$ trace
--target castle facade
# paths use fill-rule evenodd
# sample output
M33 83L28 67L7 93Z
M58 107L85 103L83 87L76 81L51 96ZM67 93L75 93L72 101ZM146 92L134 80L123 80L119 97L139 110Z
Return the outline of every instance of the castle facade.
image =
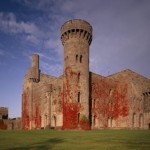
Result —
M39 67L39 57L36 53L32 55L32 64L24 78L24 81L22 93L22 128L28 130L33 129L50 128L73 129L80 129L87 130L91 129L112 128L118 129L118 128L141 129L150 129L150 79L142 76L128 69L106 77L90 72L89 67L89 48L92 41L92 26L86 21L78 19L76 19L65 22L61 28L61 39L64 49L64 73L59 77L53 77L53 76L41 73Z

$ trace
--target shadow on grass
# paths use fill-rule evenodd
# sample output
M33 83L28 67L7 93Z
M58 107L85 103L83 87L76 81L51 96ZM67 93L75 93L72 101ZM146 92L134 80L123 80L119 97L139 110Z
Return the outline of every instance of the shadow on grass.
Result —
M55 145L63 142L63 140L58 138L53 138L49 139L45 141L37 143L31 144L31 145L16 147L18 148L10 148L7 150L34 150L32 149L37 150L45 150L43 149L49 150L47 149L52 149Z

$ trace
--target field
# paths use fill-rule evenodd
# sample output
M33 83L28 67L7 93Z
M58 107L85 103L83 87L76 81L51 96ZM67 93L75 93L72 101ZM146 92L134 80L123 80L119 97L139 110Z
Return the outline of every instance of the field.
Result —
M46 130L24 131L8 131L0 130L0 150L54 150L150 150L150 131L148 130L141 131L135 130L106 130L84 131L64 131Z

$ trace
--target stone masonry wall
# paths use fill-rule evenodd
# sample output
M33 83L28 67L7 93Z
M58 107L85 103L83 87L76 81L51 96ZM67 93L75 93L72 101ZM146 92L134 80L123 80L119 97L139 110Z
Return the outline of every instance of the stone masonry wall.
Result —
M63 75L59 77L55 77L41 73L39 66L39 57L37 54L33 54L32 59L32 64L29 68L27 74L24 78L24 81L22 93L22 129L28 130L33 129L57 128L66 129L80 129L87 130L91 129L112 128L150 129L150 80L128 69L106 77L93 73L89 71L89 48L92 41L92 26L86 21L79 19L73 19L75 20L70 20L64 23L61 28L61 39L64 49L64 71Z

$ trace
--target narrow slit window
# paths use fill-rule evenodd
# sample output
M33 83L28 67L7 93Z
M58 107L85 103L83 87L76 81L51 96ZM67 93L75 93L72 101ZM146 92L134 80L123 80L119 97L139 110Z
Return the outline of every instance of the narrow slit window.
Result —
M94 98L93 104L93 108L95 108L95 100Z
M80 122L80 113L78 113L78 125Z
M80 92L78 92L78 102L80 102Z
M80 71L78 74L78 83L80 79Z
M80 63L82 63L82 55L80 55Z
M78 60L78 55L76 55L76 63Z

